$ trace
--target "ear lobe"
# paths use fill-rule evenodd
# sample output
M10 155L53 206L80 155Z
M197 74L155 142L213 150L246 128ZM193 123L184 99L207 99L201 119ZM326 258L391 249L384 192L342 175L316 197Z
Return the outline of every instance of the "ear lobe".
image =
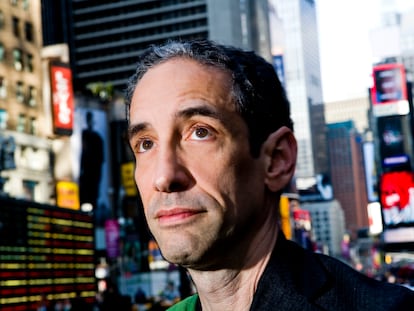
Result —
M292 131L288 127L283 127L269 135L263 146L266 159L266 172L265 183L272 192L277 192L283 189L291 180L295 171L297 152L297 143Z

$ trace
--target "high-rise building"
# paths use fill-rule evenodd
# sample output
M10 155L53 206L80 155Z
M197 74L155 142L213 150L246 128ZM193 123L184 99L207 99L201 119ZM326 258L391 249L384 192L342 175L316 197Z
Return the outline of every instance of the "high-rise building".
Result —
M408 79L412 82L414 78L414 9L404 13L401 16L401 54L403 63L407 71Z
M317 167L326 167L326 164L318 162L326 162L326 157L317 156L316 147L313 143L313 137L314 131L311 120L313 111L317 111L317 109L312 109L312 106L323 105L321 79L320 70L318 36L315 1L311 0L270 0L272 7L282 21L284 37L283 44L281 48L283 55L285 75L285 84L291 105L292 116L295 126L295 131L298 142L298 157L296 173L297 187L302 189L310 185L306 182L309 180L313 183L315 175L323 172L318 171Z
M328 124L328 134L327 132L331 179L333 188L334 196L340 203L344 211L346 228L351 233L356 234L359 229L368 227L368 214L367 207L368 203L365 179L362 142L362 138L355 128L353 121L347 121L338 123Z
M221 43L252 49L257 51L266 58L270 58L270 50L267 11L267 0L254 1L250 0L228 0L224 1L214 0L176 0L154 1L130 0L115 1L109 0L96 1L50 0L42 0L45 45L61 43L68 43L70 50L70 60L73 73L75 90L82 91L87 84L100 82L109 83L116 89L124 90L128 78L134 71L138 53L151 44L162 43L169 39L178 38L186 39L193 38L208 38Z
M50 171L51 159L50 160L51 148L48 129L46 125L45 107L43 105L43 71L40 51L42 46L41 17L40 0L30 1L0 1L0 154L0 191L10 196L47 203L53 193L52 180L52 175Z
M330 102L325 102L324 107L326 124L342 122L350 120L354 122L356 128L359 133L363 133L370 130L369 114L370 106L369 97L359 97L355 98Z
M331 200L329 201L307 202L301 203L301 208L310 212L312 223L312 229L315 240L319 246L323 248L327 247L327 250L330 255L337 256L341 255L341 242L345 233L345 226L344 213L340 203L336 200Z

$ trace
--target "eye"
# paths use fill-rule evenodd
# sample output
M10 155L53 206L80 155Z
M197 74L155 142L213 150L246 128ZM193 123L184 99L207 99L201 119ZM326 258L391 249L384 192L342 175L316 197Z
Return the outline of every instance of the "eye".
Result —
M204 140L210 138L212 135L211 131L208 128L204 127L198 127L194 128L192 133L191 134L191 139L200 140Z
M137 148L136 148L138 153L143 153L149 150L154 146L154 142L152 140L148 139L140 139L137 144Z

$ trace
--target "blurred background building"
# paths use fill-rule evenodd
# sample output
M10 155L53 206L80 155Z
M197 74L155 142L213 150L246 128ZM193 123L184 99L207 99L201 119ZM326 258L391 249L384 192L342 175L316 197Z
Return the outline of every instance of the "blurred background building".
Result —
M80 269L79 281L89 282L91 264L96 270L96 291L104 291L109 279L117 284L123 293L132 296L140 287L150 294L158 293L167 281L184 282L186 274L165 262L146 227L139 196L133 178L134 160L126 141L126 126L123 93L127 79L134 72L137 54L149 45L175 38L208 38L218 42L256 51L273 65L287 91L299 146L298 164L293 185L283 206L286 218L284 224L290 238L308 248L338 256L364 271L364 265L377 269L381 267L369 254L377 249L384 251L383 262L392 263L392 258L409 258L413 249L413 233L414 219L399 223L383 222L384 204L380 197L384 177L394 185L400 180L412 179L413 146L412 142L413 110L411 95L414 52L413 12L398 12L391 1L383 2L381 26L372 30L370 40L374 57L372 65L376 71L402 69L394 76L406 78L406 109L403 114L378 115L377 89L381 81L366 90L366 95L325 103L322 94L316 0L176 0L160 1L124 0L120 1L30 0L10 0L0 2L0 200L0 221L17 224L28 219L21 227L36 235L53 230L78 230L78 226L86 226L81 238L87 244L73 244L65 251L58 244L56 252L74 252L80 248L90 261ZM11 240L0 239L0 261L10 263L9 256L18 256L22 249L13 248ZM385 144L384 135L389 138L389 125L402 141L397 154ZM10 290L7 295L11 310L26 303ZM36 292L25 291L19 295L33 302L40 298L41 286L36 286ZM384 166L387 157L395 162L405 158L408 166ZM77 288L65 288L65 297L73 297ZM94 299L90 287L82 293L87 299ZM13 207L22 211L21 218L13 216ZM36 248L46 257L47 246ZM4 237L6 231L0 227L0 237ZM37 217L43 217L35 230ZM47 243L33 238L32 243ZM93 223L93 229L86 227L88 222ZM94 166L91 172L84 168ZM54 293L50 299L59 299Z

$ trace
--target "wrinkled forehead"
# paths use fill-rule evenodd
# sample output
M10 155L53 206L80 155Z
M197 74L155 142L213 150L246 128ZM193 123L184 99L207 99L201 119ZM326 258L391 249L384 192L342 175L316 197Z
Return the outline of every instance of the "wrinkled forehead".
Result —
M184 104L190 104L194 102L198 102L207 104L234 111L235 107L232 84L232 76L226 71L215 67L202 64L194 60L186 58L175 58L158 64L147 71L137 83L131 101L130 108L130 112L138 113L139 110L146 109L160 109L159 113L161 113L166 109L170 109L171 105L177 107Z

